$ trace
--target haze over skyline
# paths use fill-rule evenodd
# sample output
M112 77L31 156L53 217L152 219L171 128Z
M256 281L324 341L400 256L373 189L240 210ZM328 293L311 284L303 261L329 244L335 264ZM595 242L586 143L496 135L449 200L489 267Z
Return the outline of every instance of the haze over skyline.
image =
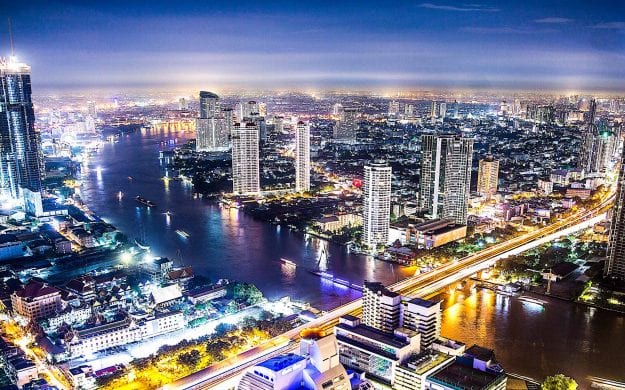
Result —
M565 91L625 91L625 3L610 2L554 1L548 4L535 0L522 2L482 2L478 4L442 1L384 3L374 2L307 3L285 2L262 3L245 1L231 2L114 2L86 4L80 2L38 1L10 2L0 5L1 14L11 18L17 57L31 65L38 89L82 89L113 88L117 89L280 88L454 88ZM5 27L0 36L4 52L9 53L8 35Z

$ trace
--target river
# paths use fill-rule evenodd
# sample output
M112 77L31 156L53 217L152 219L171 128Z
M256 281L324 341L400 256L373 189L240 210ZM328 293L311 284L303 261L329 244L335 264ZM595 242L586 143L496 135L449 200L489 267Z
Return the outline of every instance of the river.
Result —
M215 280L225 278L255 283L268 298L288 297L309 302L319 309L329 309L360 296L359 292L328 282L307 271L319 269L327 270L339 277L360 284L364 280L375 280L388 284L412 274L415 269L402 267L349 253L346 248L277 226L255 220L234 209L224 209L214 202L193 198L191 187L183 182L162 180L165 172L159 161L159 151L187 141L189 134L143 131L121 137L118 143L105 143L99 153L91 157L82 171L80 194L87 205L107 221L113 224L130 237L144 237L156 255L171 257L179 265L192 265L195 272ZM494 349L498 359L507 370L539 379L554 373L563 373L574 376L586 389L585 376L592 375L625 381L625 316L556 300L548 300L543 307L483 290L472 294L459 292L443 298L443 335L470 344L476 343ZM154 201L158 207L151 209L140 206L133 198L138 195ZM279 258L287 258L297 263L297 268L282 265ZM186 240L175 232L182 229L190 235ZM118 200L119 190L125 195ZM163 214L169 209L171 216Z

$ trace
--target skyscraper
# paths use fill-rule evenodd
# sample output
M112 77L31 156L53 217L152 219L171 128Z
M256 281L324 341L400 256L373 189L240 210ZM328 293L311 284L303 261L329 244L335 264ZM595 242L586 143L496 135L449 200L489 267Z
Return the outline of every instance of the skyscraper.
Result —
M385 245L388 241L389 235L390 213L391 181L392 171L390 166L384 161L376 161L364 167L363 227L364 229L364 241L367 246L374 249L379 245Z
M300 121L296 125L295 142L295 192L306 192L310 190L310 128L308 124Z
M252 122L246 123L235 123L232 133L232 167L233 193L239 195L245 195L258 194L260 191L259 166L259 137L258 126Z
M611 223L611 228L608 245L608 254L604 270L604 275L625 280L625 154L624 152L621 163L621 169L619 175L616 200Z
M31 97L31 68L27 64L18 62L13 56L8 59L0 59L0 192L15 199L22 198L24 188L34 192L40 192L42 188L42 162L39 135L34 126L35 120L34 109Z
M247 102L241 102L237 104L237 119L239 122L243 122L247 120L253 119L260 116L260 112L259 103L252 100Z
M404 108L404 113L406 117L410 118L414 117L415 110L414 109L414 105L412 104L406 104Z
M605 168L609 146L609 142L607 134L600 134L598 127L595 123L596 113L596 103L595 99L591 99L589 103L589 110L586 125L582 131L582 144L580 156L578 163L578 167L582 169L587 173L600 172Z
M467 212L470 190L470 183L473 148L473 139L463 137L451 134L442 134L438 135L429 134L421 136L422 146L422 157L420 199L421 208L425 210L432 219L440 218L449 219L459 224L467 224Z
M355 142L358 129L358 120L359 112L358 108L345 107L340 109L339 118L335 125L334 130L334 140L341 142Z
M477 192L484 196L489 197L497 193L498 184L499 162L489 155L485 158L480 160L479 163L478 175Z
M445 102L442 102L432 101L431 112L431 120L432 124L439 122L443 122L446 114L447 107Z
M233 122L231 117L231 113L221 109L221 106L218 95L211 92L204 91L200 91L200 116L196 120L196 150L206 152L220 152L228 150L229 146L229 138ZM230 118L227 117L230 113Z
M214 93L206 91L200 91L200 118L212 118L217 117L220 111L220 107L219 96Z
M393 100L390 102L389 103L389 109L388 114L392 116L398 115L400 111L400 105L399 101Z

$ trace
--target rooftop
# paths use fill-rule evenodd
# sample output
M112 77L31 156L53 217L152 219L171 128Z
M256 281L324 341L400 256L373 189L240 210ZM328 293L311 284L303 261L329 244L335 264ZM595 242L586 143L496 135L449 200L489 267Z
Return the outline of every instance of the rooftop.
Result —
M306 359L299 355L292 353L288 353L290 354L282 355L278 356L265 361L259 364L258 366L266 368L275 372L277 372L283 369L301 361Z
M420 375L421 375L442 364L447 360L451 360L454 358L444 353L434 352L422 352L424 353L416 354L412 355L408 360L401 364L401 367L406 368Z
M16 295L22 298L31 299L40 297L61 292L56 288L45 283L31 279L22 289L15 292Z
M457 361L437 372L428 376L431 381L445 385L450 385L459 390L475 390L490 389L493 384L503 380L506 374L500 373L486 372L475 369L458 361Z
M410 303L427 308L429 308L437 305L440 302L419 298L414 298L409 301L409 303Z
M364 281L364 286L365 290L369 290L375 293L384 295L390 297L396 297L400 295L398 293L392 292L385 287L382 283L378 282L372 282Z
M403 339L398 337L397 337L392 333L388 333L367 325L361 324L355 327L352 327L346 324L338 324L337 327L365 338L397 348L402 348L410 344Z

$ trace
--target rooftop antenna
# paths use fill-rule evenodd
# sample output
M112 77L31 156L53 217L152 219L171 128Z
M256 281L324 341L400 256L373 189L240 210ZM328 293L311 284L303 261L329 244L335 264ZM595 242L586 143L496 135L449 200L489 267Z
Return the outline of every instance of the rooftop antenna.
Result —
M12 30L11 19L9 18L7 18L8 22L8 29L10 41L11 55L11 57L14 57L15 55L13 37Z

